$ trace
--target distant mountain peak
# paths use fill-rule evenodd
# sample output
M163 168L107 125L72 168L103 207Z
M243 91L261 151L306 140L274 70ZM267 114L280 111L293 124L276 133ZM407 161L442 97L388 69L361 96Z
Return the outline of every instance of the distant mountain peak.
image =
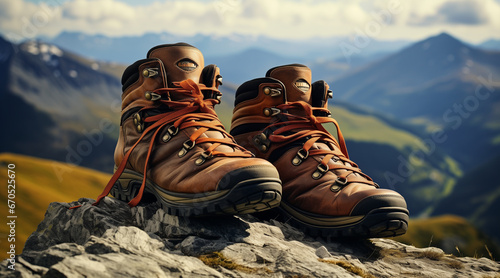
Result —
M445 32L444 32L437 35L424 40L420 42L415 44L416 45L424 45L424 49L426 44L428 46L434 45L438 45L442 47L444 47L450 50L450 48L456 48L467 47L464 43L456 38Z
M443 32L435 36L429 38L432 39L449 40L453 40L458 41L458 39L457 39L451 35L446 32Z
M452 43L459 44L463 45L464 43L458 39L449 34L445 32L443 32L436 36L431 37L423 41L431 41L441 43Z
M476 49L447 33L443 32L435 36L430 37L414 44L393 55L394 60L405 60L400 62L398 66L402 67L404 63L408 63L407 65L419 66L421 68L425 68L429 66L441 64L439 65L446 67L451 66L450 62L455 62L459 64L459 61L464 62ZM437 67L438 72L435 73L439 75L439 70Z
M33 41L28 41L23 43L20 45L21 49L22 49L34 55L44 54L51 55L59 56L59 57L63 56L64 52L59 48L55 45L36 40L31 40Z

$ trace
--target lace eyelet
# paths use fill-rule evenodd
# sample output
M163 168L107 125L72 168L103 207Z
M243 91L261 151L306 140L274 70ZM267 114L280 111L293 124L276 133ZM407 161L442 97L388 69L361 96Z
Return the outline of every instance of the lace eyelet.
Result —
M338 192L348 183L347 178L345 178L337 177L337 178L334 183L330 188L331 191L334 192Z
M312 178L318 180L316 179L320 179L329 169L329 166L327 165L320 164L317 166L317 170L312 174Z
M170 126L167 130L170 135L174 136L178 134L179 130L179 128L174 126Z
M223 81L222 83L223 80L223 77L220 75L218 75L216 79L217 82L219 86L223 85Z
M301 164L309 155L309 151L305 151L302 147L297 153L295 157L293 158L292 163L295 166L297 166Z
M136 129L138 133L142 133L144 130L144 124L141 123L141 124L136 125Z
M151 101L156 101L160 99L161 99L161 95L158 94L150 91L146 91L144 95L145 99Z
M327 90L327 97L329 98L333 98L333 91L331 90Z
M157 75L158 75L158 68L147 68L142 71L143 76L147 78L153 77Z
M268 117L272 117L277 115L281 113L281 110L277 108L273 107L268 107L270 108L264 108L263 112L264 116Z
M258 148L258 150L264 153L268 151L270 147L271 142L270 141L266 135L265 133L262 133L255 136L254 135L253 141L254 145Z
M207 154L208 153L204 152L200 155L201 156L197 158L195 162L195 165L199 166L203 164L206 161L212 158L213 158L213 156L211 152Z
M178 156L180 157L184 157L188 152L190 150L195 147L196 142L188 139L183 144L183 148L179 151Z
M342 188L343 187L337 184L335 182L330 188L331 191L337 193L335 192L339 192Z
M343 178L337 177L336 181L335 182L340 185L342 186L346 185L348 181L347 182L347 178Z
M266 95L268 95L272 97L278 96L282 94L281 90L276 88L266 87L263 88L263 93Z
M162 137L162 141L165 143L166 143L171 140L174 136L178 134L179 128L174 126L171 126L167 128L167 133Z
M142 133L143 132L145 128L143 120L140 114L141 113L135 113L133 117L133 122L136 128L136 130L138 133Z

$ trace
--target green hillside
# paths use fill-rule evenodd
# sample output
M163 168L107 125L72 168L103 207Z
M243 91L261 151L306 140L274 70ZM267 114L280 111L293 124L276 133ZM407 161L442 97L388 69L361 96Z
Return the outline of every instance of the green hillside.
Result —
M465 219L454 215L442 215L444 216L434 217L426 219L414 219L410 221L409 228L406 234L395 238L394 239L403 243L410 244L420 248L431 246L441 248L447 253L457 256L484 257L496 259L500 259L500 250L497 245Z
M15 202L16 228L16 253L20 254L28 236L34 231L43 218L48 205L52 202L71 202L83 197L96 199L110 178L108 174L85 168L54 161L14 154L2 153L0 157L0 182L7 184L8 164L15 164ZM7 247L11 244L7 241L10 228L6 225L0 225L0 259L5 259ZM8 213L7 206L7 186L3 185L5 189L0 191L0 202L4 207L0 212L0 218L6 221Z
M423 143L424 139L399 127L392 126L382 119L374 115L356 113L344 107L336 106L330 109L334 118L338 121L343 134L346 139L349 153L352 159L368 174L383 187L394 189L402 194L407 200L412 216L427 215L432 212L438 201L452 193L457 179L463 174L457 162L448 155L438 149L431 151ZM334 125L330 125L329 131L335 135Z
M462 178L457 181L456 188L450 195L439 203L434 213L435 215L444 214L453 214L460 215L467 218L468 220L487 234L500 242L500 228L498 212L500 211L500 182L497 176L498 170L500 163L500 155L493 159L484 163L478 165L466 173Z

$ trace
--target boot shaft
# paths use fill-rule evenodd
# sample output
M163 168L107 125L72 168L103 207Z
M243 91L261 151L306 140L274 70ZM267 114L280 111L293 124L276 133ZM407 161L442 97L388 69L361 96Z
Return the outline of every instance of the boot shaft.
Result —
M171 109L161 101L163 100L180 101L191 97L194 101L193 96L173 90L165 94L160 95L157 91L167 88L179 88L179 82L190 79L202 89L199 98L212 99L217 99L216 104L222 95L217 89L222 83L219 67L213 65L204 66L203 56L197 48L185 43L158 45L147 52L147 58L138 61L127 67L122 76L122 108L119 138L115 150L115 164L119 165L123 158L126 150L132 146L141 136L145 129L154 122L144 122L145 118L160 114L168 113ZM219 132L207 131L209 136L224 137ZM213 105L209 105L208 110L214 115Z
M279 121L280 115L283 111L279 107L280 105L293 103L299 101L304 102L314 108L313 114L318 117L329 117L330 113L328 110L328 98L332 98L332 92L326 82L322 81L311 82L311 71L307 66L297 64L276 67L271 69L266 73L266 77L251 80L244 83L237 89L235 97L235 107L233 113L231 128L231 135L235 137L236 141L259 156L268 159L270 154L274 151L277 145L272 146L267 138L272 132L272 130L268 130L264 133L260 132L271 124ZM304 111L299 109L290 108L285 112L299 116L305 116Z
M235 107L233 112L232 127L236 127L247 124L256 123L268 124L273 121L272 117L280 113L276 106L283 104L299 101L303 101L316 108L328 108L328 101L333 95L327 83L321 80L311 83L311 71L308 67L298 64L291 64L270 69L266 74L266 77L251 80L244 83L237 89L235 97Z
M176 87L175 83L185 80L190 79L199 84L203 84L207 87L216 90L203 90L203 93L209 98L220 98L220 94L216 91L222 80L219 68L214 65L209 65L204 68L204 59L202 53L195 47L185 43L179 43L175 44L168 44L156 46L148 51L147 58L138 61L131 65L125 70L121 80L122 84L122 111L124 112L136 107L143 107L152 105L160 97L152 91L161 88L171 88ZM173 100L179 100L186 97L181 94L177 94L173 93L167 97Z
M266 72L266 77L273 78L279 80L284 84L285 90L286 101L290 102L299 101L303 101L311 104L311 82L312 78L311 74L311 70L306 66L298 64L289 64L291 65L280 66L272 68Z
M219 103L221 94L217 87L222 83L219 69L214 65L204 66L203 56L199 50L185 43L155 46L147 53L147 58L136 62L126 69L122 78L123 91L122 100L122 111L119 136L115 151L115 172L103 192L98 198L96 203L110 193L134 207L143 200L159 202L169 214L184 216L222 214L238 214L265 210L278 205L281 198L281 186L277 171L273 165L264 160L254 158L252 154L237 144L224 128L213 107Z
M166 71L166 83L170 88L173 82L179 82L183 80L190 79L196 83L200 83L200 79L204 66L204 58L200 50L195 47L185 43L179 43L175 44L165 44L154 47L148 51L147 58L155 58L160 60Z

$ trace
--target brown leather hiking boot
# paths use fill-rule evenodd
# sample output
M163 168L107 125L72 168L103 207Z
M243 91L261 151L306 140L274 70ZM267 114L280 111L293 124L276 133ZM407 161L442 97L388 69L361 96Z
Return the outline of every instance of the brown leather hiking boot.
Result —
M122 79L122 112L119 138L115 152L116 171L103 192L98 198L97 202L110 193L116 198L129 202L129 206L135 206L141 201L158 201L169 214L184 216L194 216L218 214L239 214L262 211L279 205L281 197L281 183L276 169L272 164L262 159L256 158L247 150L235 143L234 139L225 131L214 110L214 105L219 103L221 94L218 89L222 79L218 68L214 65L204 66L203 56L197 48L184 43L156 46L147 53L147 59L137 61L125 70Z
M277 211L283 220L303 229L313 236L320 235L326 237L348 236L353 237L383 237L400 235L406 232L409 216L404 198L394 191L382 189L365 174L349 158L343 137L336 121L330 117L330 112L327 107L327 99L333 95L324 81L317 81L311 85L311 70L304 65L292 64L273 68L268 71L265 78L258 78L244 83L237 89L231 131L237 142L260 157L272 162L278 170L283 184L283 199ZM337 127L338 140L323 127L323 123L333 123Z

